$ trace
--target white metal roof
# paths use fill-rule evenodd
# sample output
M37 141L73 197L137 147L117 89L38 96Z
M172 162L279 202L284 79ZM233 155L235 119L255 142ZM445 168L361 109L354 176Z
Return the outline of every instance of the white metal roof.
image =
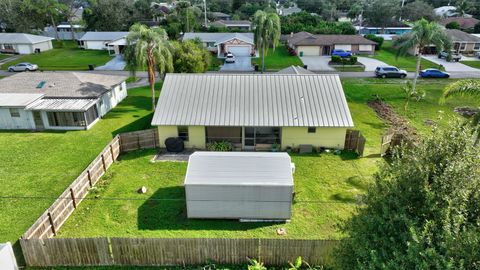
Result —
M43 96L43 94L29 94L9 93L0 93L0 107L24 107Z
M0 33L0 44L34 44L47 41L53 40L54 38L43 36L29 34L21 33Z
M317 75L299 74L167 74L162 89L151 125L161 126L167 125L218 126L258 126L283 127L287 126L304 127L353 127L353 123L340 80L338 75L332 74Z
M184 34L182 40L186 40L197 39L197 38L204 42L210 42L221 43L221 41L226 41L230 40L234 38L237 38L249 43L253 44L254 40L254 36L253 33L197 33L189 32Z
M261 186L293 186L293 180L290 156L286 153L252 152L195 152L190 156L184 185L229 185L242 186L246 185Z
M125 37L130 33L128 32L87 32L78 40L85 41L112 41Z
M63 99L47 98L43 98L45 99L40 99L33 102L26 107L26 110L32 110L53 111L87 111L91 107L97 103L98 99Z

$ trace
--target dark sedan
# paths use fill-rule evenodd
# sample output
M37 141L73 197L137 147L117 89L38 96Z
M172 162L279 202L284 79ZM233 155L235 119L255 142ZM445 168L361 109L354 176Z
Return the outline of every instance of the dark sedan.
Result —
M437 69L427 69L420 71L419 75L423 78L449 78L450 76L450 74Z

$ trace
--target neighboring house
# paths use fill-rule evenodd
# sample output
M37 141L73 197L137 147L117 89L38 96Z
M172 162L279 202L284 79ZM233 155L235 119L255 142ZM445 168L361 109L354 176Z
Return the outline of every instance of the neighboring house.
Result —
M303 67L293 65L278 71L277 74L316 74L313 72L308 70Z
M107 50L109 51L113 50L115 54L121 54L123 50L126 43L125 39L129 32L86 32L78 41L80 48L86 49L97 50Z
M459 25L461 30L468 30L466 31L472 30L476 24L480 23L480 20L479 20L475 18L455 17L448 17L450 18L446 18L442 19L440 23L445 26L450 23L453 22L457 22Z
M166 17L167 15L171 13L173 9L175 9L176 4L175 2L171 3L162 2L162 3L151 2L151 7L153 15L153 20L157 22L163 21Z
M458 53L468 54L480 51L480 37L470 34L464 32L456 29L445 29L447 36L451 39L452 43L452 50ZM431 45L433 46L424 47L422 53L425 54L437 54L439 53L435 46ZM415 54L419 49L413 49L408 52L411 54Z
M259 74L167 74L161 92L152 122L152 126L158 126L159 141L161 148L168 137L182 137L186 148L205 149L207 144L216 141L230 141L237 150L271 150L274 145L282 149L304 145L343 149L347 129L354 126L340 80L339 75Z
M190 155L184 183L186 198L187 218L231 219L248 220L287 220L291 218L294 187L291 158L287 153L247 152L197 152Z
M392 40L394 37L399 36L412 31L412 27L405 25L403 26L397 26L387 27L383 28L381 27L361 26L363 27L357 26L355 27L360 35L374 34L375 35L382 37L386 40Z
M220 12L209 12L208 15L208 17L213 19L214 20L230 20L231 18L231 16L227 14Z
M213 53L216 53L218 57L223 57L227 52L231 52L236 56L250 56L255 54L255 50L254 39L253 33L185 33L181 40L192 40L199 39L207 49Z
M59 39L64 40L72 40L72 35L71 30L73 26L75 38L77 39L85 34L83 25L78 24L74 24L71 26L67 23L69 22L64 22L58 25L57 26L57 33L55 33L55 30L53 26L45 27L44 32L43 30L43 35L54 38L56 38L56 34L58 34Z
M222 28L226 28L234 30L234 29L243 30L251 30L251 22L246 20L220 20L210 23L210 27L211 26Z
M364 54L374 54L376 43L359 35L316 35L306 32L300 32L295 34L291 34L287 41L289 47L296 51L297 54L301 56L307 56L330 55L333 49L340 49L350 51L353 53Z
M457 11L455 6L442 6L434 9L434 13L438 16L445 18L448 17L452 17L457 16L459 15ZM473 16L469 14L465 14L464 17L471 17Z
M282 6L279 8L277 8L277 13L281 16L287 16L293 14L298 13L302 11L303 10L297 7L296 2L293 6L286 8Z
M115 76L75 72L37 72L35 73L22 73L10 76L0 80L0 129L17 129L40 130L46 129L67 130L79 130L88 129L127 96L125 76Z
M53 38L49 37L28 34L22 33L0 33L0 53L28 54L38 53L49 50L53 48L52 42Z

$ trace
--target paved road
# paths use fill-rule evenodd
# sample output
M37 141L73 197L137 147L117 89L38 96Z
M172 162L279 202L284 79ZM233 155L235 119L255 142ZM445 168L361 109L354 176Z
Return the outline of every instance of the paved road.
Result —
M225 63L221 66L220 71L223 72L250 72L254 70L254 69L251 63L251 57L242 57L238 56L235 60L237 60L233 63Z
M118 55L104 65L102 66L96 67L95 70L108 70L121 71L125 69L126 63L122 55Z

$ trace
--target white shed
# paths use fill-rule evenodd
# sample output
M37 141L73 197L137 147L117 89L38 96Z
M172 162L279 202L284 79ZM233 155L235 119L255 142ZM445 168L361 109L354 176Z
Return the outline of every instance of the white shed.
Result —
M293 193L293 181L291 160L289 155L285 153L253 152L196 152L190 156L184 185L185 185L188 218L275 220L287 220L291 218L291 209Z

